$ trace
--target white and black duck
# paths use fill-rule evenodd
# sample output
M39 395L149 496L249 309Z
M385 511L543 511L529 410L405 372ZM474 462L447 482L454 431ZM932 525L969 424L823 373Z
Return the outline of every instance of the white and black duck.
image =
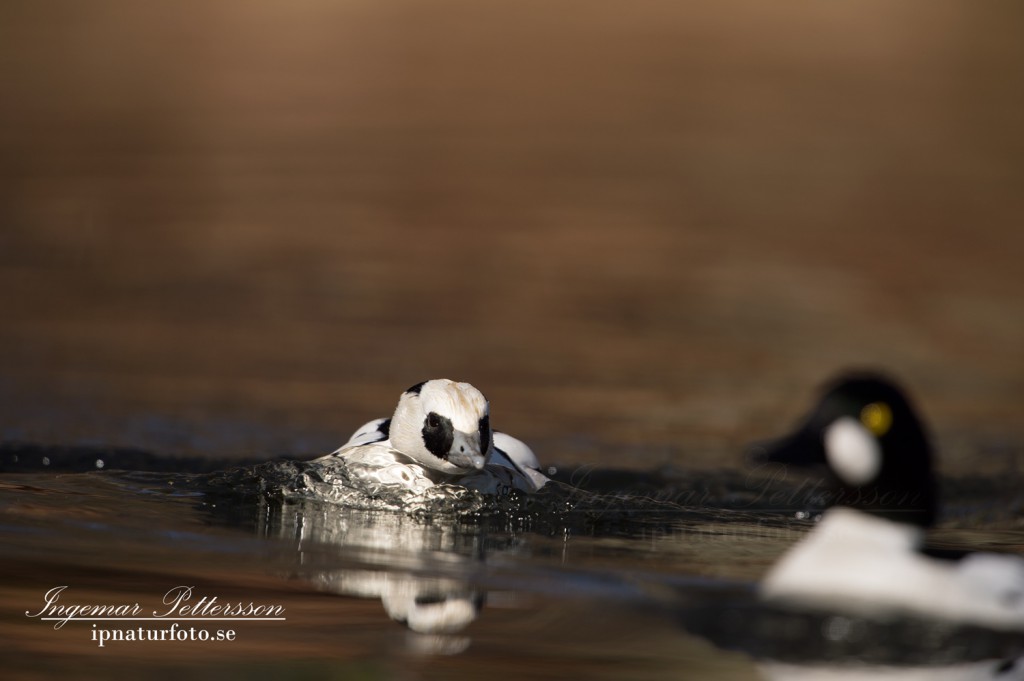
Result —
M416 384L403 392L392 416L371 421L359 428L344 445L328 456L345 458L348 464L357 466L361 476L386 485L394 485L419 491L440 483L453 483L488 493L497 493L512 489L534 493L547 482L531 449L524 443L504 433L493 431L490 424L489 402L472 384L444 379L435 379Z
M774 442L754 446L754 459L801 466L826 465L835 486L834 504L810 533L788 551L768 573L760 587L765 599L823 607L836 607L868 612L894 611L1008 630L1024 629L1024 560L1017 556L975 552L941 558L924 550L925 532L935 522L937 502L932 450L925 430L908 398L892 381L878 374L848 374L832 382L815 408L795 433Z

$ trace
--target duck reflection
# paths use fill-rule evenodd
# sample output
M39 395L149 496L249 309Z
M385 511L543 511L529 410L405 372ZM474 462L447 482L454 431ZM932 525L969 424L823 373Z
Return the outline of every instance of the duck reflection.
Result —
M898 681L932 680L965 681L981 680L996 681L1024 680L1024 639L1019 632L994 630L979 626L908 615L876 617L766 603L755 593L748 591L707 591L691 599L677 612L683 628L722 649L744 653L754 659L760 676L767 681L855 681L880 679Z
M896 667L888 666L875 666L858 664L822 666L810 665L800 665L772 662L759 665L759 670L766 681L1010 681L1024 679L1023 661L1012 660L989 660L980 662L941 666Z
M482 527L455 522L451 519L440 522L396 512L354 510L316 502L266 504L259 532L266 537L298 541L298 576L329 592L354 597L379 599L390 618L404 625L416 635L410 638L410 645L415 651L445 654L461 652L469 645L469 639L458 634L477 618L486 600L480 577L487 550L513 550L514 545L507 541L505 546L490 545Z

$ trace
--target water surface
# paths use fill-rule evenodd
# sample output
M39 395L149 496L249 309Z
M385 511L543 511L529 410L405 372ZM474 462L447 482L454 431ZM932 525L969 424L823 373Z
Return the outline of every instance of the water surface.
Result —
M830 613L801 613L758 604L752 585L775 558L813 524L815 498L806 482L730 471L663 471L647 474L581 469L555 475L557 480L536 497L467 498L458 490L445 502L402 510L352 507L313 498L289 487L302 463L280 462L228 468L211 473L119 471L7 473L0 485L0 531L4 540L1 639L14 678L104 678L114 673L237 678L481 678L498 673L514 678L674 678L729 679L792 678L821 666L879 664L954 670L962 679L1016 654L1021 637L925 621L876 621ZM233 626L233 642L97 640L94 629L167 628L168 622L68 622L59 628L23 613L40 613L47 590L64 585L63 603L139 605L166 614L165 594L177 587L193 587L185 605L216 597L215 603L282 607L285 621L180 622L215 632ZM951 481L951 518L934 539L948 546L1016 550L1024 533L1005 530L1005 504L1019 501L1014 486ZM970 520L973 529L957 528L957 518Z

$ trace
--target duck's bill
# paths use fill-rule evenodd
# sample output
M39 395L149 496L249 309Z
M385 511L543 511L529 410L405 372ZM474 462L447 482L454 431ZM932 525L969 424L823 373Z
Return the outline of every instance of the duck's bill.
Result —
M816 429L805 426L788 435L774 440L758 441L748 446L746 455L749 462L756 465L761 465L775 463L806 467L826 464L824 447L820 435Z
M478 438L474 435L456 431L447 458L449 464L467 472L483 470L486 460L485 455L480 452L480 446Z
M461 451L457 445L447 458L449 464L465 471L475 471L483 469L486 461L484 456L478 452L467 448Z

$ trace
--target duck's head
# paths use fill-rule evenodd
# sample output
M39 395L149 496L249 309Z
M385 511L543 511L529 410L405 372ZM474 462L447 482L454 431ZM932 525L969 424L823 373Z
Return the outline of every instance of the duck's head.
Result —
M492 432L490 427L488 402L481 392L468 383L459 383L444 379L434 379L414 385L402 394L391 421L389 435L392 446L424 467L451 474L463 474L483 469L492 445Z
M843 375L828 384L820 401L795 432L777 440L753 445L750 452L752 460L803 466L824 465L829 469L837 487L834 502L897 521L924 526L930 525L935 519L936 494L932 469L931 450L925 431L904 393L889 379L875 373L853 373Z

